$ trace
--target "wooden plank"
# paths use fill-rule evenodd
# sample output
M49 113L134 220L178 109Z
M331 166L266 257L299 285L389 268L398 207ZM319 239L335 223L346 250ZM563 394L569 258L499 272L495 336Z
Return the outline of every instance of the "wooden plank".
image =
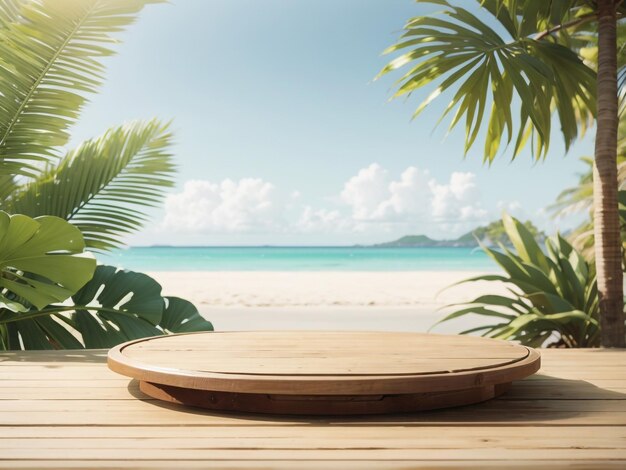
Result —
M135 461L108 459L107 461L79 460L46 461L38 460L14 460L0 461L0 468L39 470L43 468L52 468L63 469L78 468L82 469L91 468L123 469L138 468L172 469L177 468L202 469L242 469L246 468L263 469L284 469L291 470L295 468L308 470L331 469L366 470L394 469L403 470L418 468L423 470L436 469L456 469L460 468L481 470L486 468L491 469L510 468L514 469L534 467L543 469L560 470L570 470L574 468L595 469L602 468L613 469L623 469L624 462L620 460L577 460L574 465L572 461L534 460L530 463L526 461L496 460L476 460L472 461L446 460L424 460L420 459L402 460L377 460L373 459L352 461L328 459L311 461L299 460L298 461L269 459L241 460L218 460L214 459L204 460L149 460Z
M83 358L66 360L63 352L0 353L0 376L6 377L0 391L0 468L352 468L356 469L401 468L552 468L625 468L626 461L626 351L587 350L583 351L547 350L543 355L544 368L540 374L515 383L508 393L490 402L461 408L413 414L362 418L303 418L214 413L159 403L148 399L137 390L137 384L106 369L101 351L87 352Z
M626 414L626 404L621 400L606 400L602 399L588 400L512 400L491 400L487 402L455 409L437 410L431 412L392 416L391 420L417 417L427 414L431 416L438 416L447 414L470 415L492 411L505 412L524 411L530 415L535 414L556 412L587 413L597 413ZM83 399L61 400L0 400L0 414L16 412L41 411L55 412L64 411L71 405L75 413L101 413L130 411L138 408L155 411L168 408L175 407L181 411L184 407L148 399L142 396L140 400L93 400ZM193 410L195 414L213 414L198 408ZM368 418L359 418L359 421L368 421Z
M578 425L582 426L599 425L626 426L626 407L623 402L611 400L553 400L548 402L532 401L506 401L498 400L456 409L440 410L407 415L394 415L379 417L345 419L337 418L279 418L271 416L259 416L228 414L220 415L196 409L141 400L69 400L65 401L43 400L2 400L0 404L1 422L6 425L27 425L31 426L60 425L153 425L157 424L176 425L197 425L214 426L235 424L250 425L250 418L258 418L258 423L269 426L280 425L308 425L312 423L333 423L337 424L351 422L366 426L383 426L397 424L424 426L435 426L457 424L481 426L486 425L497 426L515 423L521 426L536 425L551 426Z
M0 400L18 400L71 400L75 399L94 400L136 400L139 390L137 385L131 385L128 391L125 382L114 386L100 387L95 386L82 388L72 387L69 383L67 388L60 387L56 388L49 387L36 389L32 388L8 387L0 388ZM496 399L501 400L553 400L557 399L588 400L604 399L609 400L626 400L626 388L603 389L599 388L588 389L584 388L577 389L573 388L561 390L552 385L541 387L525 387L522 381L519 386L514 386L510 391ZM142 399L150 399L150 397L142 397Z
M626 400L626 384L621 387L604 387L581 381L566 381L562 379L560 380L532 381L523 380L514 383L509 391L497 399L501 400L592 400Z
M43 460L67 459L96 460L118 459L131 460L173 459L188 460L257 460L275 459L278 451L283 460L364 460L372 459L385 460L436 460L442 457L442 449L395 449L370 447L369 449L318 449L314 448L298 449L260 449L256 448L242 449L210 449L206 448L186 449L163 449L159 448L141 449L114 449L97 447L86 449L61 449L57 448L43 449L4 449L2 458L14 460L37 458ZM585 459L600 461L605 460L626 460L626 449L582 449L578 448L558 449L516 449L494 447L487 449L445 449L445 458L452 460L523 460L527 461L538 460L551 460L555 461Z
M45 381L6 381L0 389L0 400L62 400L77 399L100 400L135 400L139 393L138 382L122 378L118 381L107 380L103 382L89 381L69 381L60 383L56 381L52 383ZM530 380L525 379L514 383L508 392L496 399L503 400L546 400L565 399L588 400L598 399L611 400L626 400L626 381L615 383L606 381L608 385L602 382L570 381L562 379Z
M103 451L107 450L117 452L140 451L136 458L156 458L147 454L153 448L168 452L170 456L177 451L195 451L200 448L206 451L221 451L246 452L252 449L268 451L304 451L308 450L331 451L360 450L370 453L374 450L421 451L441 450L462 452L466 450L479 451L473 458L486 458L495 449L507 449L526 453L525 459L535 458L529 454L533 451L594 451L593 455L598 458L623 458L626 450L622 439L606 439L604 443L590 443L581 438L571 438L569 442L562 440L555 440L522 442L516 446L504 445L497 441L482 441L475 439L451 439L449 444L443 445L441 440L423 440L407 437L399 437L379 442L374 434L358 439L343 437L334 441L326 439L307 439L289 437L273 438L254 437L243 439L239 437L227 438L196 439L164 438L88 439L76 438L72 440L50 439L38 439L36 442L28 439L9 439L0 441L0 450L4 458L33 458L49 451ZM566 456L561 452L561 458L577 458L573 455ZM589 452L585 458L593 458ZM428 458L423 453L420 458ZM546 458L545 454L536 458ZM601 451L605 451L605 455L601 455Z
M549 431L546 436L533 435L520 438L519 433L498 434L493 431L487 433L469 432L466 427L463 434L440 429L435 437L418 428L394 429L392 433L386 430L354 427L340 427L341 433L332 431L328 428L310 428L298 430L297 434L284 428L194 428L198 434L180 433L169 427L169 435L149 437L146 432L130 436L121 428L116 428L122 435L100 435L96 432L91 437L85 437L85 432L72 436L22 437L10 436L0 440L0 451L19 449L25 451L51 449L154 449L180 450L201 448L210 449L291 449L295 450L310 449L338 450L349 449L480 449L489 450L494 448L527 449L626 449L626 439L623 434L606 428L593 428L594 436L570 432L555 433Z
M506 398L523 389L525 399L569 398L621 398L621 396L610 393L615 392L619 394L626 393L626 379L567 380L552 376L546 376L538 374L514 383L510 391L500 398ZM63 392L68 393L67 398L75 397L80 399L81 390L98 388L124 390L132 383L130 378L119 376L118 380L85 380L70 378L64 381L16 379L3 381L3 385L0 389L0 399L15 399L19 398L32 399L55 399L63 396Z
M64 369L44 367L38 369L33 367L25 368L18 368L14 367L0 368L0 381L13 380L30 380L37 379L49 381L62 381L74 379L87 380L96 380L100 381L113 380L118 381L123 378L118 374L107 369L104 364L99 367L92 367L81 369L76 367ZM64 372L60 373L61 369Z
M438 426L435 434L430 427L420 426L406 426L402 424L391 424L383 426L362 426L357 423L313 423L299 426L296 433L293 426L270 426L252 422L245 426L205 426L197 425L175 426L140 426L136 425L99 427L93 426L53 426L47 427L31 426L3 426L3 439L57 439L59 443L68 442L75 438L90 439L118 438L141 439L167 438L190 439L229 439L240 438L244 440L252 438L296 438L334 441L338 439L362 439L374 436L385 444L396 439L407 439L418 440L413 444L419 446L427 443L436 447L449 446L451 442L469 441L473 445L484 446L494 442L500 445L528 447L535 444L539 445L550 446L556 443L561 446L580 438L586 440L583 446L602 447L604 442L614 439L619 440L618 447L623 448L626 443L626 427L604 426L596 426L584 428L584 434L578 426L533 426L533 433L521 432L519 427L511 424L498 427L446 425Z

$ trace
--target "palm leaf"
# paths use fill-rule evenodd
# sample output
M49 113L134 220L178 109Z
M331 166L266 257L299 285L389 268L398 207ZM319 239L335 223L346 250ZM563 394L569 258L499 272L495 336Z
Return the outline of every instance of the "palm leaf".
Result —
M576 227L568 237L577 249L589 260L594 259L593 206L593 158L586 157L581 159L586 165L587 169L579 175L578 185L563 190L559 195L555 203L549 207L555 217L561 217L585 211L589 213L589 218ZM618 131L617 165L619 196L624 196L626 188L626 116L621 116ZM620 199L620 216L622 228L626 227L626 200ZM622 242L626 247L626 231L622 230Z
M107 250L120 244L121 237L142 227L146 217L142 209L158 204L162 199L162 189L173 186L172 178L175 169L169 149L171 138L167 125L156 120L145 121L135 121L110 130L100 137L85 142L65 156L57 167L49 168L45 173L16 192L11 200L6 202L11 211L35 216L41 214L57 215L71 222L81 230L88 247L97 250Z
M529 34L552 18L562 17L568 10L563 6L553 11L545 7L549 2L522 2L495 1L487 2L498 31L465 9L443 1L431 2L424 3L436 3L446 8L438 14L416 17L408 21L400 42L387 49L386 53L405 51L381 70L379 77L406 66L411 67L396 83L397 89L393 98L411 94L425 87L434 86L433 90L417 108L414 116L418 115L436 99L454 87L458 88L442 114L442 119L454 110L449 129L465 119L465 153L473 145L484 123L485 111L490 109L483 158L491 163L505 138L508 143L515 137L514 158L532 136L534 142L533 152L537 157L546 155L550 144L552 112L556 110L567 147L576 139L584 125L591 120L595 112L595 72L567 47L561 44L533 39ZM520 100L520 113L518 121L511 118L511 102L516 99ZM508 32L509 38L498 33L500 29ZM518 129L514 137L514 123Z
M0 13L3 18L3 26L0 30L0 137L0 174L38 175L42 162L54 160L58 157L58 148L68 141L68 127L75 122L86 99L84 95L94 92L101 82L104 70L100 59L113 53L108 45L116 42L111 34L121 31L135 19L137 14L149 0L40 0L28 2L3 1Z
M10 26L10 24L19 21L20 17L20 12L23 5L27 0L0 0L0 28L5 28Z
M579 180L576 186L563 190L557 197L557 201L548 208L556 217L560 217L583 211L590 210L593 204L593 179L592 175L593 159L589 157L584 157L580 160L587 166L587 170L583 173L579 174Z

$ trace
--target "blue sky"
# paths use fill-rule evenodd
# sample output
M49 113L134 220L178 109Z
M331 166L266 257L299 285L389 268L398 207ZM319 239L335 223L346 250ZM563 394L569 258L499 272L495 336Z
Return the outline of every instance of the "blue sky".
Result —
M189 245L254 244L323 245L379 242L410 233L424 233L434 237L453 238L483 222L497 218L503 207L552 231L554 224L542 213L562 189L577 182L576 174L584 169L577 157L593 153L593 135L579 142L565 155L560 136L555 133L548 160L535 164L526 151L512 163L508 152L489 167L482 164L481 141L463 158L463 128L445 137L446 125L432 131L445 100L412 122L411 115L428 90L409 100L389 101L393 77L372 81L388 59L380 53L397 38L405 20L427 10L409 0L175 0L168 4L147 6L137 23L122 35L118 55L108 59L108 78L100 94L92 98L74 132L74 142L102 133L108 127L132 119L156 116L173 122L176 144L174 152L180 167L176 186L169 195L165 207L152 211L153 221L143 232L127 239L132 245L166 244Z

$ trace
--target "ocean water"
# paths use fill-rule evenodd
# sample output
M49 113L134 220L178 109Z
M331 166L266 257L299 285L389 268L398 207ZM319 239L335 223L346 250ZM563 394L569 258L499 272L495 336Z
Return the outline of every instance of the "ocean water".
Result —
M99 256L101 262L118 266L126 269L144 271L373 271L468 270L494 270L495 264L481 249L441 247L407 248L339 247L132 247Z

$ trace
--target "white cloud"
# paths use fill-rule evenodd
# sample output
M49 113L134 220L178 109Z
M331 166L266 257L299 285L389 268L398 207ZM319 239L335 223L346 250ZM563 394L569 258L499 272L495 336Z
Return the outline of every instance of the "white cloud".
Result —
M431 196L428 184L430 177L428 171L422 171L414 167L408 167L401 175L399 180L392 180L387 170L375 163L360 171L346 182L341 193L341 200L352 208L352 217L358 221L391 221L401 219L407 216L425 216L428 212L428 206Z
M246 178L236 181L229 179L218 182L199 180L187 181L180 192L171 194L166 199L162 229L176 233L215 234L243 233L258 234L317 234L340 235L355 234L376 236L393 233L424 233L434 236L449 236L454 232L459 233L487 220L487 211L482 208L479 189L472 173L452 172L448 181L440 182L427 171L410 165L396 179L381 165L373 163L346 180L338 198L329 197L325 206L314 206L298 190L281 192L270 183L259 178ZM334 192L329 188L329 196Z
M343 216L338 210L314 209L310 206L305 206L297 222L295 227L297 231L306 232L313 232L332 233L351 229L352 225L349 219Z
M207 232L240 232L268 230L276 226L277 208L275 200L275 189L272 184L257 178L244 178L238 181L226 179L219 183L201 180L190 180L185 183L182 192L171 194L165 200L165 217L163 223L164 228L176 231Z
M447 183L440 183L426 170L421 170L412 166L407 168L397 180L392 180L387 170L375 163L360 171L345 183L341 196L342 201L351 207L353 220L360 221L395 223L420 221L432 223L450 221L474 221L484 219L488 212L481 207L480 193L475 181L475 175L471 173L454 172Z
M524 220L528 219L528 214L519 201L516 200L512 201L506 201L502 200L497 202L497 208L501 214L502 213L505 212L519 219L523 219Z
M499 212L499 217L503 211L522 221L531 220L538 228L548 234L552 234L569 230L580 224L585 218L587 214L583 213L579 214L571 214L561 218L555 218L550 210L544 207L534 210L527 210L518 200L508 201L501 200L497 204L497 208Z
M341 200L352 207L352 217L357 220L374 220L380 218L380 213L385 209L380 205L383 204L388 196L389 186L389 176L387 171L379 165L375 163L367 167L362 169L345 183L341 195Z
M475 182L475 175L471 173L454 172L451 176L449 182L445 184L439 184L435 180L431 180L429 184L433 197L431 204L433 220L441 221L461 221L480 220L487 216L487 212L481 206L479 190Z
M390 212L396 216L408 215L415 216L427 216L429 212L429 204L431 197L429 185L430 175L428 171L421 171L415 167L408 167L401 175L399 181L392 181L389 185L389 189L390 197L382 205L389 217Z

